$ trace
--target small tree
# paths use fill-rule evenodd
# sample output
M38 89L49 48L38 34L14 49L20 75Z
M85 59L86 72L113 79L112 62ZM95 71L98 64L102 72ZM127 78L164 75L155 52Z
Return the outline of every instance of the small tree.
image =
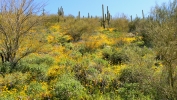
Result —
M176 29L177 21L176 19L177 15L177 0L172 1L174 2L169 2L169 4L168 5L164 4L161 6L156 6L155 9L152 10L151 15L153 19L154 20L149 20L149 22L147 25L146 23L145 34L150 36L153 42L153 47L156 51L159 58L163 63L164 68L161 78L160 83L161 83L159 87L163 90L163 96L158 96L161 98L166 98L170 100L175 100L176 96L177 97L176 93L175 82L177 82L177 79L174 77L177 77L175 70L176 70L177 64L177 27Z
M40 21L41 23L42 13L42 9L44 5L35 4L34 0L1 0L0 5L1 9L0 7L0 53L2 61L2 63L8 62L10 63L12 68L14 68L18 62L20 60L31 53L35 52L41 45L42 44L41 40L42 38L42 34L37 33L35 26L39 24Z

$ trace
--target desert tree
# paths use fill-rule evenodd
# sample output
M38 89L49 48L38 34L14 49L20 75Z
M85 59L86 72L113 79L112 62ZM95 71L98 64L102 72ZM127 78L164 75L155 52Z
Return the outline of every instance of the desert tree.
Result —
M176 72L177 62L177 27L176 29L177 23L177 0L172 1L174 2L170 2L167 4L165 3L161 5L162 6L157 5L153 8L150 14L150 16L154 19L152 20L148 20L146 21L146 25L144 28L144 33L150 37L152 41L153 48L156 52L159 61L160 59L163 65L163 69L160 78L161 76L159 84L158 89L162 89L158 92L161 92L157 99L163 99L165 98L171 100L175 100L176 97L177 99L176 91L177 93L176 88L177 76Z
M2 61L2 63L9 62L12 68L14 68L21 59L30 54L34 52L40 48L42 44L43 44L41 39L43 39L41 33L37 31L37 25L40 26L40 22L42 21L42 10L44 6L44 4L39 4L33 0L0 0L0 53Z

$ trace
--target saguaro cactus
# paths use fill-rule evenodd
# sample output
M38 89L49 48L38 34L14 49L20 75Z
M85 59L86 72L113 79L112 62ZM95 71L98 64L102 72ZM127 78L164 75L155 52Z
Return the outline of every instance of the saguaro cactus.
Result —
M109 27L110 19L110 15L111 17L109 10L107 5L107 19L106 17L108 25Z
M80 19L80 10L78 13L78 19Z
M105 18L104 9L104 5L102 3L102 19L101 24L104 29L105 27Z
M62 6L59 8L58 9L58 23L60 21L60 17L63 17L64 16L64 12Z
M45 16L45 9L43 7L43 10L42 15Z
M106 20L107 22L108 27L109 26L111 18L111 15L109 11L108 6L107 7L107 14L104 14L104 5L102 3L102 14L101 25L104 29L106 25Z
M142 16L144 20L144 13L142 9Z
M59 8L58 9L58 16L64 16L64 12L62 6Z
M132 15L130 17L131 19L131 23L132 21Z

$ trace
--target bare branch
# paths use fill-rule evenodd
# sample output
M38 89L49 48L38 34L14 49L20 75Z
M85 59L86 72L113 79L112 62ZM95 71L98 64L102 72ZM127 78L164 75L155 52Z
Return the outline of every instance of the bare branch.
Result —
M36 34L31 35L31 31L33 30L34 32L34 27L40 22L42 17L38 14L42 11L44 4L35 4L34 0L2 0L0 3L1 9L0 20L1 18L0 27L0 34L2 35L1 40L0 48L2 49L3 53L5 56L6 60L10 62L11 63L16 63L21 59L31 53L34 52L36 48L39 48L39 45L34 46L36 45L31 46L30 44L35 44L36 40L40 39L42 38L36 37L40 35L34 35ZM31 39L28 38L30 37ZM22 50L24 51L19 51Z

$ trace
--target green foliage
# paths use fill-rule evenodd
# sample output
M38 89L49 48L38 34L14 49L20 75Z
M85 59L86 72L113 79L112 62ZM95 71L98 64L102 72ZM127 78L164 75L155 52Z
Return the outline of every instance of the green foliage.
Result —
M76 42L80 40L81 40L81 39L83 35L83 34L88 35L92 34L98 26L97 21L97 19L93 20L94 19L90 20L92 19L87 19L77 20L73 18L71 18L66 21L68 22L62 23L63 28L62 26L62 31L68 35L70 35L72 38L74 42Z
M157 84L156 88L159 88L163 90L163 92L164 93L156 91L159 96L155 95L161 99L161 97L166 99L175 100L177 96L174 91L176 90L176 87L174 87L174 83L177 81L175 71L177 67L177 52L176 54L177 49L176 42L177 44L176 33L177 31L175 25L176 27L176 18L177 14L176 12L177 4L177 0L173 0L168 3L169 4L165 3L159 6L160 5L156 5L152 11L151 14L152 20L146 21L149 23L147 24L146 25L146 35L148 35L150 39L152 39L153 48L156 53L156 55L161 56L162 59L160 59L163 63L162 69L160 69L164 71L158 76L161 76L160 81L159 79L160 82L157 81L158 86ZM162 85L158 84L162 82L164 82Z
M64 36L58 36L57 38L57 42L62 44L67 43L69 43L71 41L67 38L71 38L67 35L62 35Z
M70 99L86 99L87 97L86 93L83 86L80 83L80 82L75 79L70 75L62 75L62 76L58 78L57 82L53 85L54 90L52 91L53 97L53 99L67 100Z
M103 59L105 59L109 61L111 63L109 64L115 65L119 64L119 65L127 62L128 60L129 62L129 59L127 55L123 52L118 50L112 49L105 49L105 51L103 53Z
M124 83L126 84L122 84L124 85L118 89L118 92L121 98L121 99L126 100L132 100L143 99L147 99L145 100L151 99L147 96L143 96L145 95L139 90L138 91L139 87L138 85L140 84L134 83Z
M113 19L112 19L110 23L112 23L109 25L117 30L115 31L122 32L128 32L129 28L129 24L128 20L125 15L121 15L123 16Z
M40 57L33 55L31 55L30 58L23 59L19 64L17 67L17 71L20 71L26 73L24 72L28 72L32 75L31 76L30 78L33 80L41 81L44 80L42 81L46 80L47 77L46 76L47 71L50 66L53 65L54 61L53 58L52 58L48 56Z
M28 85L26 92L30 99L37 99L41 97L42 93L48 92L47 91L47 89L43 87L42 83L38 82L34 82L36 81L32 82Z
M140 18L136 17L133 21L129 22L129 32L136 33L134 32L138 31L139 26L140 28L139 24L141 20Z
M29 77L30 76L26 73L16 72L12 74L6 74L4 78L0 77L1 82L0 83L0 87L3 88L1 87L6 86L7 89L10 90L14 88L15 88L19 90L22 88L20 87L26 84L27 84L28 81L27 80Z
M136 29L133 31L136 33L138 33L136 34L142 37L142 41L144 41L144 45L148 47L153 47L153 42L152 38L150 34L151 34L149 28L148 28L150 24L151 20L149 19L134 19L136 20L132 22L135 24Z
M11 70L11 64L8 62L4 62L6 63L2 63L0 66L0 72L3 73L7 73L11 72L12 68Z

